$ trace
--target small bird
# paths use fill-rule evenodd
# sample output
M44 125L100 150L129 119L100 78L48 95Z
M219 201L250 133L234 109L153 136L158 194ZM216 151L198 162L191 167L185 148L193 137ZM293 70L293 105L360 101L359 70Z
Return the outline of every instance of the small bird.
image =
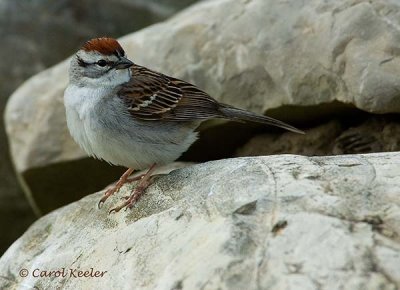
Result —
M237 121L246 121L275 126L300 134L304 132L281 121L220 103L195 86L182 80L159 73L136 64L129 60L120 44L113 38L103 37L89 40L83 46L71 59L69 73L69 83L64 94L64 100L68 128L73 138L89 155L116 165L120 165L128 168L115 185L106 191L98 205L99 209L106 199L119 190L125 183L139 180L138 185L121 205L112 208L110 212L118 212L124 207L131 208L151 182L151 176L156 166L173 162L194 143L197 138L196 128L205 120L219 118ZM146 173L134 178L129 178L133 170L149 168Z

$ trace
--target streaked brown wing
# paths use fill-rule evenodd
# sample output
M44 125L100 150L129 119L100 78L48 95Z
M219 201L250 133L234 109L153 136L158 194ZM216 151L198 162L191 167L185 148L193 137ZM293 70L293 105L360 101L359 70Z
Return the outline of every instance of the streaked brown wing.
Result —
M190 121L221 117L221 114L218 109L218 103L207 94L196 87L188 83L150 70L136 65L132 67L132 77L130 81L122 86L118 93L119 97L124 100L132 117L144 120L160 120L160 119L172 121Z

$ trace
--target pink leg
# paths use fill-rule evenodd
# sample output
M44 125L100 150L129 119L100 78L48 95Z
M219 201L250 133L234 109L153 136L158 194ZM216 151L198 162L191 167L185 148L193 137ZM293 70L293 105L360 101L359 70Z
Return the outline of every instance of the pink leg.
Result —
M123 208L125 207L131 209L134 204L140 197L148 187L151 183L151 175L155 169L156 165L157 164L153 164L145 174L141 176L141 179L138 185L133 191L131 195L127 198L125 202L119 206L112 208L109 213L118 212Z

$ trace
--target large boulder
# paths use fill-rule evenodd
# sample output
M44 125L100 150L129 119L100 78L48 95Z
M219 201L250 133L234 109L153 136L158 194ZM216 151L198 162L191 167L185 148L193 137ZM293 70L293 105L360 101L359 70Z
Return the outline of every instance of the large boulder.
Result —
M135 62L194 83L220 101L260 113L270 112L273 116L288 121L295 120L304 122L344 111L364 110L373 113L400 113L399 81L400 65L396 55L400 40L399 19L400 5L389 1L361 1L355 0L299 2L295 0L280 2L269 0L238 1L233 0L201 1L168 20L124 37L121 41L128 54ZM56 207L48 197L61 186L56 185L65 172L81 172L94 182L101 179L91 178L92 173L103 176L102 180L109 180L116 177L120 171L110 173L111 177L107 177L107 169L89 170L85 166L95 166L82 164L79 160L87 156L73 143L67 132L62 97L67 81L68 60L28 80L14 93L7 107L5 118L15 167L33 194L44 195L40 199L50 203L42 206L47 210ZM252 131L246 127L242 130L232 126L230 131L224 129L214 132L212 141L194 148L198 150L187 158L200 155L199 160L210 159L210 151L221 151L211 156L215 158L230 155L225 152L234 152L238 144L242 144ZM72 174L70 179L64 177L66 192L77 192L81 196L92 191L83 189L76 181L76 175ZM54 173L54 186L38 181L47 178L49 172ZM89 189L97 188L95 183ZM55 165L58 170L50 170ZM68 185L78 185L71 189ZM105 184L98 184L98 189Z
M400 286L400 180L400 153L384 153L379 154L326 157L306 157L291 155L240 158L216 161L181 169L157 178L144 195L132 209L109 215L108 209L121 201L121 197L128 194L133 185L125 186L99 210L96 205L103 192L96 193L55 211L40 219L18 240L7 251L0 260L0 289L34 288L43 289L173 289L377 289L395 290Z

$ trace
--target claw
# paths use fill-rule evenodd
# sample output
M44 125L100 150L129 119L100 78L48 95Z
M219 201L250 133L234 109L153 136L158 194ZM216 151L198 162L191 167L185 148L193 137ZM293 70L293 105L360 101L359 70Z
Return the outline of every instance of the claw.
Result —
M120 178L116 185L106 191L104 195L100 200L98 203L98 208L100 209L107 199L116 192L118 192L123 185L127 182L129 176L132 174L133 170L134 169L129 168Z
M129 197L122 197L122 199L125 199L125 202L118 206L113 208L109 211L109 214L118 212L123 208L125 208L125 210L131 209L135 203L140 197L151 183L153 179L151 175L155 168L155 163L147 172L147 173L136 178L140 180L138 185ZM99 201L101 202L105 197L104 197Z
M100 209L107 199L116 192L119 191L120 187L118 184L116 186L106 191L104 195L100 200L98 203L98 208Z
M118 212L123 208L126 206L127 202L123 203L122 205L112 208L109 212L109 214L113 213L117 213Z
M118 211L114 208L110 210L108 214L109 214L109 215L113 213L117 213Z

